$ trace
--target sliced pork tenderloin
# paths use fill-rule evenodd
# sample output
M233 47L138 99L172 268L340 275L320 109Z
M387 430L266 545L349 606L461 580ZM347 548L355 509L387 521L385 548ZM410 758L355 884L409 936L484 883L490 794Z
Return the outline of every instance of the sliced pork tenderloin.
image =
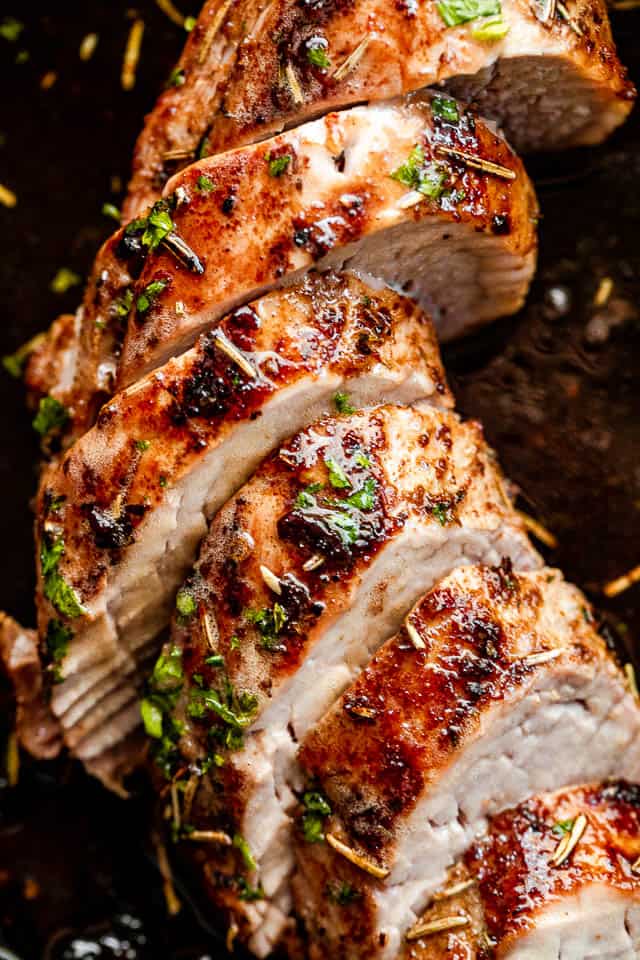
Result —
M169 773L179 769L182 777L200 785L192 818L186 813L185 822L243 837L250 854L242 871L226 849L218 859L215 848L206 869L214 902L229 909L255 953L265 957L285 927L290 908L290 877L293 865L291 816L302 781L296 769L296 746L384 640L395 632L416 598L459 563L497 562L507 554L523 569L540 563L522 530L478 427L447 412L388 406L314 424L273 455L213 520L193 575L180 590L172 641L165 650L151 684L151 700L166 716L152 715L161 761L166 764L168 743L177 731L183 731ZM171 710L154 696L165 692L166 663L180 662L186 679ZM246 883L262 892L248 903ZM207 776L199 782L196 774L209 768Z
M402 289L433 310L437 333L446 340L520 307L527 291L535 264L537 208L532 186L518 158L498 135L450 100L357 108L328 116L261 144L243 148L194 164L167 184L165 194L172 230L202 269L195 272L184 264L185 252L171 252L162 244L149 254L136 286L119 368L119 384L123 387L192 343L199 332L216 321L223 312L271 288L293 283L311 269L346 268Z
M618 775L640 778L640 709L621 671L592 625L590 607L582 594L552 570L516 575L508 564L496 568L461 567L441 582L417 605L400 633L387 643L335 706L308 735L298 756L310 789L323 797L332 813L321 821L326 842L309 844L298 832L297 906L309 929L312 960L329 955L336 960L393 958L447 871L486 827L486 819L538 792ZM326 892L345 883L361 894L349 910Z
M52 665L61 681L53 687L51 707L61 721L67 744L83 760L90 761L140 723L137 696L145 656L157 653L157 636L170 619L175 592L191 566L209 518L248 477L262 458L294 431L335 409L334 402L342 409L383 402L451 404L431 323L414 303L389 290L372 291L353 276L310 276L296 287L276 291L226 317L215 331L201 336L196 347L112 399L102 410L96 423L43 477L38 506L38 534L41 556L38 597L40 634L45 638L52 630L69 634L66 653ZM119 713L118 723L109 720L112 710Z
M127 220L153 201L175 166L255 140L337 108L401 96L437 84L447 84L480 107L480 112L498 121L517 150L556 149L599 142L626 118L633 103L633 89L617 59L604 0L577 0L562 10L553 3L530 4L527 0L503 0L474 7L453 2L423 4L368 0L357 3L303 3L292 0L253 3L223 1L206 4L170 82L146 123L134 154L133 175L124 209Z
M46 760L58 754L62 743L61 729L48 704L42 677L37 632L24 628L7 614L0 612L0 665L11 682L15 696L16 716L16 730L20 744L33 755Z
M498 815L490 822L488 832L452 871L445 887L438 892L401 952L400 960L441 960L444 956L474 960L635 960L640 956L640 787L620 780L538 796L515 808Z

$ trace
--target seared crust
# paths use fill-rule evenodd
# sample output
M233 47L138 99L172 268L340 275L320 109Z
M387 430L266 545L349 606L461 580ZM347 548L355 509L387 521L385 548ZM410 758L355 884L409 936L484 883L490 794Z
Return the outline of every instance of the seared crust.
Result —
M225 318L214 333L202 335L195 348L120 394L103 408L94 427L82 437L43 476L38 503L37 541L41 552L65 545L55 564L56 575L74 592L78 606L69 616L51 601L46 585L52 573L40 564L37 595L41 637L45 636L53 620L72 632L68 645L69 659L55 662L56 674L70 679L54 688L52 707L62 717L68 744L75 748L92 728L86 717L79 723L76 700L70 691L90 664L112 657L114 677L105 697L126 675L130 698L135 698L135 666L158 631L168 620L174 592L187 569L207 518L224 499L213 478L228 496L246 479L257 462L291 431L331 408L335 391L352 391L359 402L378 402L388 396L407 401L425 400L447 408L451 403L431 323L412 302L386 289L375 294L354 277L331 275L310 277L296 287L273 293ZM136 563L159 582L143 598ZM237 432L242 438L241 450L228 445ZM205 471L195 488L192 481L199 470ZM220 449L215 468L210 457ZM227 350L235 350L243 366Z
M167 180L176 170L195 159L212 117L216 116L220 103L220 84L234 65L238 46L251 32L262 11L269 4L267 0L211 0L204 5L165 90L146 119L145 126L137 141L133 158L132 176L123 210L124 221L128 222L141 214L160 194Z
M219 0L206 4L176 69L177 84L164 92L151 113L136 148L125 218L137 216L158 194L170 174L197 158L252 142L332 109L404 95L428 86L462 78L461 90L476 91L484 113L501 122L511 142L520 150L558 148L598 142L627 117L635 93L615 53L605 0L582 0L569 4L570 24L557 12L553 20L541 23L528 0L504 0L501 11L510 31L489 43L474 36L474 23L448 28L434 4L397 3L392 0L329 0L314 4L290 0L248 3L244 0ZM512 62L516 84L529 58L556 62L567 83L564 93L553 89L553 73L545 80L539 96L510 105L504 89L508 82L494 80ZM567 114L580 85L592 109L579 111L569 127L548 121L549 99L564 97ZM542 125L541 138L532 132Z
M489 935L495 944L497 957L503 957L523 934L534 928L544 910L569 898L592 885L601 885L624 896L630 902L640 902L640 878L634 865L640 856L640 787L620 780L605 784L580 787L569 791L536 797L519 807L493 818L487 838L473 848L466 859L467 868L477 877ZM551 861L563 835L557 825L573 823L581 813L586 817L587 825L570 857L559 867Z
M552 570L516 575L508 563L499 568L463 567L444 580L419 603L407 619L408 627L385 645L349 689L301 744L299 759L309 784L326 796L333 812L323 827L371 863L390 871L389 885L393 885L397 857L408 857L406 846L398 851L417 803L452 771L469 743L492 734L488 712L502 703L507 714L519 700L539 695L533 692L542 677L548 687L554 677L558 692L571 674L609 673L611 686L624 698L624 678L592 625L590 610L584 596ZM313 957L357 958L384 955L384 930L379 919L385 881L373 880L325 844L308 845L299 835L298 908L310 931ZM496 809L504 792L501 783L486 784L484 810ZM359 893L347 908L326 893L346 885ZM444 800L438 825L442 830L447 820ZM489 924L492 931L501 929L503 915ZM521 908L507 903L506 909L517 918ZM502 820L498 816L495 831L500 834ZM498 891L495 905L505 903Z
M409 264L374 260L369 270L389 279L414 284L414 290L442 308L438 325L442 334L452 336L496 316L515 311L521 305L534 268L536 200L520 160L488 126L466 113L455 123L442 122L428 102L353 110L329 116L262 144L243 148L192 165L167 185L165 196L173 199L175 230L205 268L198 276L161 249L149 255L134 292L134 302L152 282L162 288L142 314L132 310L119 369L119 385L129 384L168 356L185 349L203 327L215 321L221 310L313 267L353 259L360 243L365 248L384 232L436 221L443 231L424 240L424 257L439 246L440 257L450 256L449 272L438 266L431 277L403 276ZM447 190L436 201L414 191L391 175L407 163L417 144L447 178ZM477 264L476 277L464 280L476 285L461 317L455 311L456 244L450 253L445 241L454 235ZM497 176L453 158L452 149L498 164L506 173ZM274 176L270 161L286 157L284 171ZM463 244L458 232L465 228L470 234ZM369 266L363 252L362 270Z
M368 573L395 538L406 537L407 554L417 566L421 563L420 543L449 543L448 563L456 553L454 543L458 530L495 540L498 552L504 535L521 562L537 565L538 559L523 537L476 424L463 424L452 414L428 409L417 411L390 406L313 424L265 462L251 480L214 518L194 572L180 592L190 598L188 616L177 614L168 651L180 654L186 680L173 715L182 733L173 765L201 785L190 823L197 827L258 836L272 830L273 803L262 767L272 763L281 789L284 814L292 788L288 770L297 737L322 714L350 673L365 661L376 644L383 612L396 625L407 607L395 580L366 587ZM265 900L248 906L237 880L246 873L235 854L208 847L205 871L213 900L255 934L273 898L289 888L284 865L279 890L268 889ZM225 750L227 728L207 707L207 697L231 697L249 711L245 745ZM359 637L348 629L344 617L370 589L369 628ZM333 650L321 646L334 629L342 638ZM425 571L416 570L409 592L426 579ZM259 871L249 882L268 882ZM280 836L291 829L291 822L278 828ZM309 685L304 693L299 686L306 675ZM219 754L212 767L211 750ZM345 494L357 498L348 505Z
M228 149L322 112L355 103L390 98L460 77L467 79L500 61L535 56L566 60L570 80L572 73L597 90L599 102L594 116L586 117L570 136L571 145L598 142L627 117L633 103L634 90L618 60L612 40L606 7L602 0L585 0L569 5L570 24L557 12L553 20L542 24L527 0L503 0L503 21L510 27L506 36L490 43L474 36L474 23L448 27L433 4L396 3L391 0L332 0L318 4L301 4L294 0L276 0L270 6L260 34L243 44L223 91L223 105L207 137L211 152ZM504 90L482 100L487 115L504 122ZM530 148L525 124L505 131L518 150ZM309 45L321 48L330 64L325 68L314 64L309 57ZM547 133L546 147L564 147L552 124ZM291 83L292 70L298 85Z

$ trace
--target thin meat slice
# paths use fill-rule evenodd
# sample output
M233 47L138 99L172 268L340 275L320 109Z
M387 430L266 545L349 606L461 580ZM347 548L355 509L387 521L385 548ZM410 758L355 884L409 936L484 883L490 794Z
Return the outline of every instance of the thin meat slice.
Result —
M119 368L119 385L126 385L192 343L199 332L216 321L223 312L271 288L289 284L311 269L344 268L374 277L408 293L432 310L439 337L452 338L499 316L514 312L522 304L534 269L536 248L536 202L531 184L517 156L489 127L447 99L448 117L442 118L441 98L417 103L356 108L326 117L258 145L249 146L194 164L167 184L164 197L171 213L169 224L180 243L169 250L161 243L148 257L136 286Z
M535 567L540 560L523 533L477 424L461 422L453 413L387 406L317 423L294 438L263 464L251 480L214 518L194 572L181 589L172 640L155 669L147 709L165 711L151 726L164 768L200 788L183 822L241 838L231 850L214 851L205 869L213 901L230 912L253 951L266 956L286 927L290 908L290 879L293 866L291 817L302 782L296 767L296 746L387 637L392 636L419 595L459 563L498 562L506 554L520 568ZM166 752L171 739L179 741L172 761ZM167 689L174 691L173 705L159 699ZM171 678L180 673L179 693Z
M538 792L611 776L640 777L640 710L624 676L592 625L590 608L583 595L552 570L517 575L505 564L497 569L463 567L438 584L414 609L401 632L389 642L303 743L299 757L310 790L319 791L333 813L322 821L326 843L299 843L298 905L309 929L313 958L330 955L337 960L396 957L402 941L455 862L485 827L487 818ZM362 894L353 908L346 910L326 893L328 885L351 884ZM347 859L360 858L359 867Z
M293 432L334 409L382 402L451 404L432 327L426 316L410 301L386 289L375 293L355 278L332 275L309 277L296 287L274 293L229 315L214 332L202 335L196 347L112 399L100 412L96 425L44 474L39 498L37 528L41 558L38 594L40 635L67 637L64 655L53 658L52 668L60 682L53 687L51 706L62 725L67 746L94 767L99 756L140 724L138 691L150 656L157 655L159 633L170 620L176 589L187 574L210 517L249 476L261 459Z
M640 787L625 781L617 780L534 797L522 805L496 816L490 823L487 835L476 843L451 874L447 883L416 926L413 940L405 945L400 960L441 960L442 956L479 960L636 960L640 955L640 877L637 866L640 855Z
M478 105L484 115L496 119L518 150L558 149L601 141L628 116L635 92L617 58L604 0L579 0L561 8L554 3L531 4L525 0L506 0L473 6L446 0L441 4L366 0L343 2L301 3L297 0L273 0L254 4L222 2L206 4L174 76L176 85L161 96L137 145L126 215L134 216L181 160L184 165L200 155L237 147L336 108L396 97L444 83Z

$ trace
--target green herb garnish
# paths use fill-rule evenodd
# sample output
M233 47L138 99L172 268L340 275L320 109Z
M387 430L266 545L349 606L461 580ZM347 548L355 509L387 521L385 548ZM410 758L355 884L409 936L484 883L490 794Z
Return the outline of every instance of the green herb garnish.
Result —
M292 156L288 154L284 154L274 157L273 158L269 153L266 158L268 163L269 174L273 177L280 177L285 173L292 161Z
M359 890L346 881L339 883L335 882L328 885L327 892L329 899L340 906L346 906L361 899L361 894Z
M500 16L488 19L472 28L471 34L474 39L484 42L494 42L505 37L509 30L509 26Z
M184 28L186 32L190 33L195 27L197 22L197 18L193 16L187 16L184 20Z
M375 504L375 497L376 481L372 478L367 478L362 487L348 497L346 501L349 505L363 511L368 511L372 510Z
M327 41L322 38L313 38L307 42L307 60L314 66L323 69L327 69L332 65L327 52L328 46Z
M6 40L13 43L17 42L24 28L24 24L12 16L5 16L0 24L0 36Z
M204 193L208 193L214 190L216 185L212 179L206 175L202 174L197 177L196 183L196 188L199 192Z
M181 618L188 619L194 615L197 609L197 603L193 595L183 588L178 593L176 597L176 609Z
M575 822L575 818L555 822L552 830L553 836L560 837L571 833Z
M434 97L431 103L431 107L433 115L441 119L451 123L458 123L460 119L460 115L457 102L453 99L438 97Z
M69 413L62 403L60 403L55 397L47 396L40 399L38 410L32 424L34 430L43 437L55 431L62 429L67 423L69 419Z
M167 88L177 88L182 86L185 82L185 70L176 66L171 72L167 81Z
M121 220L121 212L118 207L114 204L109 202L105 202L102 206L101 210L103 215L109 218L115 220L119 224Z
M52 662L52 670L54 683L62 682L63 678L61 670L61 664L68 651L69 644L73 636L71 629L57 619L52 619L48 622L45 640L46 647Z
M163 713L159 706L151 700L144 698L141 703L141 714L146 733L151 737L157 739L161 739L163 734Z
M166 200L156 201L147 219L133 221L127 228L127 233L137 233L143 228L141 243L153 252L159 245L175 228Z
M261 636L262 646L268 649L274 649L278 644L278 638L284 628L287 621L287 615L285 610L280 603L276 602L272 608L267 608L257 611L245 611L245 619L249 622L256 626Z
M82 280L81 276L66 267L63 267L58 270L50 284L51 291L57 294L64 294L70 289L80 284Z
M500 0L439 0L436 6L441 18L448 27L456 26L482 17L501 16L501 7Z
M351 482L347 476L344 470L335 459L328 457L324 462L329 472L329 481L332 487L339 489L346 489L352 486Z
M136 308L139 314L143 314L147 312L158 297L168 285L168 281L157 280L148 284L137 298L136 303Z
M257 865L254 859L247 841L239 834L235 834L233 838L233 845L240 853L246 868L250 871L254 871L257 869Z
M73 588L66 582L59 572L59 566L60 560L65 551L64 541L62 537L49 541L45 534L42 540L40 556L44 595L62 616L71 619L78 617L86 612Z
M414 190L419 192L431 199L438 199L443 192L449 175L448 167L436 162L426 162L424 150L421 145L417 145L412 151L406 163L402 165L390 174L391 178Z
M348 394L341 392L337 392L334 396L334 405L339 413L346 415L355 413L355 409L351 403Z
M248 902L252 902L263 899L265 895L261 886L255 887L249 884L247 880L242 877L236 878L236 883L239 891L238 896L241 901Z
M324 841L324 819L332 813L331 807L324 795L317 791L309 791L304 794L302 801L305 811L302 817L302 828L305 841L309 843L315 843Z

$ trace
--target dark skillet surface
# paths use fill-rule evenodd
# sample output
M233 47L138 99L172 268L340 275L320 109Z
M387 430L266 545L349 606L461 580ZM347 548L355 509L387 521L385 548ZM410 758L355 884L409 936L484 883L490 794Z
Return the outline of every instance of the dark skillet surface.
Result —
M640 562L640 190L640 118L637 114L605 147L530 162L542 203L540 270L524 313L446 351L445 358L462 413L480 418L509 475L523 492L523 506L557 534L561 545L547 557L588 592L605 613L605 627L621 648L633 652L640 601L640 584L606 604L600 592L603 583ZM104 201L120 202L110 185L114 176L126 181L134 139L185 38L150 0L137 5L146 25L136 88L129 94L120 89L119 74L129 23L124 0L68 2L55 15L39 16L36 5L2 1L0 15L12 14L26 24L16 45L0 38L0 73L4 100L0 128L0 181L19 195L15 210L0 209L1 354L11 351L65 310L74 310L79 290L59 296L48 289L55 272L63 265L83 275L112 224L99 213ZM163 960L226 956L216 939L200 927L188 903L177 919L167 920L158 873L148 851L149 805L143 795L127 804L112 797L70 764L35 765L23 759L19 788L8 790L0 772L0 944L14 949L22 959L96 957ZM32 624L33 565L28 501L35 488L36 445L18 386L0 376L1 423L0 608ZM614 24L621 57L640 82L639 12L617 13ZM600 278L614 279L613 299L603 311L592 306ZM77 57L81 38L91 31L100 35L96 53L87 64ZM58 74L54 86L42 91L40 80L49 70ZM0 733L4 742L10 712L6 707ZM27 63L14 62L21 49L30 52Z

